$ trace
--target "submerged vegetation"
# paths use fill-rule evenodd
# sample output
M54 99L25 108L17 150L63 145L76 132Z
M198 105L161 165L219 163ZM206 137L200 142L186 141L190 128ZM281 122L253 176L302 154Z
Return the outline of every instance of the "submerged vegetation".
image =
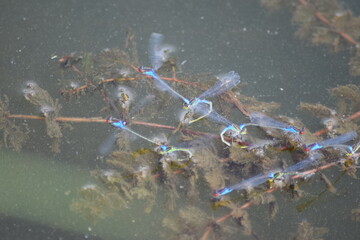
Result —
M246 209L253 205L267 205L269 222L282 212L273 191L280 189L285 198L295 201L303 198L302 186L317 172L333 166L339 166L340 171L356 178L358 151L357 144L353 145L354 152L345 153L337 148L320 148L321 156L313 168L297 172L287 172L280 170L270 173L277 176L257 184L251 183L242 188L233 188L239 191L228 196L215 196L212 200L213 209L222 209L222 213L212 211L209 205L211 192L256 176L278 169L285 169L307 158L311 154L303 146L352 131L360 133L359 123L360 91L356 85L344 85L329 90L330 95L337 99L337 105L331 108L318 103L300 103L297 109L322 121L324 129L314 133L305 128L305 133L301 136L262 126L251 128L244 134L229 134L225 136L232 144L228 148L221 142L218 132L222 127L205 118L189 126L169 126L155 123L164 111L173 112L176 99L169 100L168 93L155 90L154 81L140 72L135 36L129 31L123 48L105 49L99 53L74 53L59 59L61 74L59 81L62 85L61 94L64 100L55 100L50 94L35 83L29 81L23 91L26 100L40 108L41 116L15 115L8 108L9 99L4 95L0 102L0 128L2 135L1 146L19 150L31 135L27 128L18 126L20 119L39 119L45 121L48 136L52 141L51 151L61 153L62 127L61 122L88 122L109 123L109 114L122 120L111 124L119 124L121 130L116 134L114 151L109 147L104 147L104 157L107 168L90 171L98 183L83 186L71 204L70 208L93 224L125 208L130 208L135 200L141 200L145 214L151 213L157 204L161 204L165 216L160 224L163 229L161 236L166 239L208 239L212 233L217 240L238 233L260 240L256 230L260 226L253 226L251 210ZM360 21L334 1L300 1L262 0L263 4L273 9L287 5L294 9L294 20L301 26L295 35L317 44L321 43L330 44L336 52L359 37L355 31ZM237 108L242 117L251 117L251 112L262 112L290 126L306 127L300 120L277 115L276 111L282 106L278 103L260 101L254 97L245 96L238 87L221 95L214 103L214 109L220 109L227 118ZM189 75L180 71L175 57L164 55L162 67L156 72L174 89L189 96L198 96L205 88L203 78L214 84L217 79L206 74ZM84 95L101 97L104 103L100 112L103 118L69 118L61 116L61 104L70 104L74 101L81 102ZM288 235L293 239L320 239L329 230L313 227L305 221L299 224L296 236ZM141 135L136 145L130 140L136 126L169 130L166 136L160 135L153 139ZM334 180L320 172L326 190L335 193ZM358 52L350 62L352 75L360 75L357 65ZM359 221L359 209L347 213L354 221ZM297 206L298 212L310 207L314 201ZM134 97L135 88L143 97ZM149 146L144 144L144 139L148 141ZM350 40L345 33L353 36Z
M18 151L20 150L22 146L26 141L28 137L27 136L27 130L23 130L18 126L11 120L6 117L10 114L8 108L9 104L9 100L7 96L5 94L0 100L0 130L2 134L2 141L0 142L2 147L8 148L12 148Z
M351 75L356 76L360 76L360 54L359 45L360 33L358 29L360 28L360 17L355 17L350 10L345 8L345 5L338 0L298 0L294 1L280 0L261 0L261 3L269 9L275 11L284 8L291 8L293 16L293 20L298 26L295 36L308 41L316 45L325 45L330 47L334 53L347 49L351 52L353 56L349 61L349 70Z

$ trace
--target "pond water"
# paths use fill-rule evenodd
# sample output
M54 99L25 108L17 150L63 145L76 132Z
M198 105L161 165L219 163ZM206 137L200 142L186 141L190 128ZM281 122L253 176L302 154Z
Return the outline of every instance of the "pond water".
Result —
M113 98L121 85L130 98L129 128L152 140L165 136L176 146L196 136L188 133L181 134L162 127L146 126L144 122L178 127L183 102L157 89L152 82L129 65L137 63L135 67L151 65L148 55L148 43L152 32L164 34L164 42L175 47L176 51L170 55L177 60L176 77L191 83L181 84L165 81L189 100L215 83L217 75L233 71L241 75L241 83L233 89L236 97L252 110L261 110L272 116L284 115L299 119L312 133L322 128L321 119L299 110L298 106L301 102L320 103L332 109L340 110L337 99L329 94L329 90L341 85L353 84L359 88L359 77L349 74L349 62L357 48L348 46L339 52L332 52L332 45L311 44L307 38L301 39L294 36L299 26L293 18L293 8L286 7L278 11L272 11L262 5L260 0L220 1L211 0L187 1L92 1L5 1L1 3L0 46L2 54L0 69L2 75L0 94L9 97L8 111L12 114L43 116L41 108L24 99L24 91L30 83L35 83L62 104L58 116L84 118L98 117L104 119L110 115L117 115L105 97ZM358 239L359 233L358 222L352 220L351 210L359 208L359 181L341 172L336 166L322 172L335 184L336 193L322 192L326 187L317 174L307 183L301 184L302 198L293 200L282 190L274 191L270 205L276 201L278 213L270 219L268 204L250 206L237 221L246 226L240 226L231 217L223 222L215 221L230 213L234 206L213 208L212 190L234 184L263 171L282 166L282 162L292 165L295 152L266 150L266 161L237 147L228 148L219 138L206 137L179 146L194 151L193 160L174 164L159 162L161 156L153 152L154 144L125 131L119 133L117 145L106 141L115 129L109 124L89 122L60 123L62 134L59 154L52 151L52 142L43 120L15 119L15 123L27 132L28 139L19 153L3 150L2 184L0 226L1 239L236 239L289 239L296 234L300 223L306 220L313 227L325 227L329 231L318 239ZM249 122L245 115L222 97L213 98L214 109L236 123ZM218 136L223 126L206 120L199 120L188 127L193 131L210 133ZM59 93L71 84L94 84L97 88L87 87L84 95L68 100ZM238 206L254 200L235 190L227 199ZM351 10L356 17L360 14L360 6L356 0L341 1L340 6ZM63 56L82 57L72 66L62 67L58 60ZM132 111L143 98L150 95L152 101L136 112ZM248 129L255 137L271 139L258 129ZM99 84L102 80L111 78L135 78L130 81L115 81ZM311 199L315 202L300 212L295 208ZM359 131L359 121L352 124L340 129ZM159 73L172 79L174 73L170 67ZM256 199L268 195L263 188L256 191ZM266 102L276 102L281 106L275 110ZM346 116L359 110L356 104ZM129 56L125 56L114 48L123 49ZM99 150L104 144L107 150L101 155ZM308 137L306 143L320 139ZM86 73L86 59L91 66ZM248 218L252 228L246 228ZM240 96L255 97L258 101Z

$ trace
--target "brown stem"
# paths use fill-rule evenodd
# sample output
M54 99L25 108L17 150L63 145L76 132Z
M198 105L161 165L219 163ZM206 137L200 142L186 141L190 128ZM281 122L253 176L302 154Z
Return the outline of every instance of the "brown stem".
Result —
M98 118L89 118L67 117L58 117L54 119L56 120L54 121L64 122L78 122L99 123L107 123L106 119ZM148 126L153 127L174 130L176 129L176 127L165 125L153 123L137 121L132 121L131 124L136 125ZM41 120L45 120L45 117L41 116L26 115L16 114L11 114L6 116L7 118L12 119L26 119ZM209 136L215 138L219 138L219 136L210 133L195 131L187 129L183 129L180 131L187 133L202 136Z
M229 91L228 90L227 95L229 99L226 100L230 102L233 104L237 107L239 111L243 113L244 115L248 117L250 116L249 112L246 108L245 105L244 105L237 99L235 95L232 91Z
M330 27L330 29L338 34L345 40L351 44L356 46L357 45L359 44L355 39L348 34L337 29L332 22L325 18L320 12L316 11L314 14L315 17L324 24L329 27ZM305 0L298 0L298 2L302 5L306 7L308 6L308 2Z
M347 117L345 120L350 121L351 121L360 117L360 111L358 112L357 112ZM327 131L328 133L328 129L326 128L319 130L312 135L319 136L326 133Z

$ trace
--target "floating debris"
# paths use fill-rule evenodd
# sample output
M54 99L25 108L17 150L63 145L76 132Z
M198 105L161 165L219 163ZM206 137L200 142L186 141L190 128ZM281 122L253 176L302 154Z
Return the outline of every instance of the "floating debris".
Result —
M293 21L298 24L298 29L294 35L302 39L307 40L316 45L324 44L331 47L331 48L335 53L344 49L351 49L355 52L355 56L351 58L349 62L350 68L350 73L354 76L360 76L360 64L359 55L360 57L359 42L360 34L358 30L360 27L360 17L355 17L351 11L343 7L346 6L337 0L297 1L275 0L262 0L261 3L266 7L272 11L278 10L284 8L290 8L293 14Z
M301 102L299 106L298 107L299 110L309 113L318 118L329 118L333 117L336 113L336 111L325 106L321 104L313 104Z
M21 148L28 138L27 132L22 131L19 126L15 125L14 120L8 119L7 116L11 114L8 110L9 104L9 100L8 98L5 94L0 100L0 132L1 130L3 136L2 137L1 145L0 146L7 148L12 148L16 150L16 151L20 151Z
M81 215L92 223L96 223L99 219L104 219L114 214L114 211L121 209L127 206L126 200L122 198L119 194L109 191L102 189L99 186L92 184L86 185L81 189L79 191L79 198L73 200L70 206L71 210Z
M62 136L60 125L56 122L56 118L58 117L61 106L58 102L58 100L54 100L47 91L39 87L36 83L32 82L27 82L25 89L23 89L24 96L26 100L27 100L33 104L40 107L40 110L45 118L45 122L47 127L47 133L49 137L53 140L52 149L53 152L58 153L60 152L60 140Z
M351 219L354 221L359 222L360 220L360 208L355 209L351 210Z
M326 176L326 175L320 172L319 174L321 179L326 185L326 187L328 190L329 191L333 193L336 193L337 192L336 189L331 182Z
M305 221L304 221L300 223L299 222L296 235L291 239L296 240L323 240L322 236L326 234L329 230L327 228L323 227L315 227L311 226L309 222Z
M329 89L330 94L338 98L339 104L345 108L341 110L341 113L344 114L350 113L354 111L358 111L360 108L360 88L356 85L352 84L348 84L343 86L339 86L330 90Z

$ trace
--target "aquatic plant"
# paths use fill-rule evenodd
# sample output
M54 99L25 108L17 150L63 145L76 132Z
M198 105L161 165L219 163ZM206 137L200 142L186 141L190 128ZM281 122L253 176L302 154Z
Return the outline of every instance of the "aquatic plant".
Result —
M207 239L212 233L217 238L225 238L238 232L257 238L256 228L249 207L253 205L267 205L269 220L274 220L282 211L273 192L279 189L285 199L296 200L305 198L301 186L317 172L338 165L342 175L346 173L355 177L359 149L350 143L344 143L321 147L321 140L351 131L360 131L356 119L360 114L350 115L359 109L360 90L354 85L337 86L329 92L340 101L334 109L318 103L301 103L297 108L324 120L325 130L312 134L300 119L277 115L275 111L280 109L281 104L273 102L262 102L253 97L248 97L237 89L222 94L214 103L214 109L221 109L224 116L232 118L235 107L244 118L234 120L233 129L240 129L241 123L247 123L252 128L226 137L231 144L224 146L218 133L222 128L221 124L203 119L190 126L171 126L155 123L172 118L177 101L169 98L167 93L156 90L154 81L140 71L134 34L129 31L124 48L105 49L99 53L73 53L59 59L61 71L60 81L63 86L61 93L67 106L78 106L71 101L83 101L83 97L100 96L103 101L98 110L102 117L93 118L69 117L60 116L60 100L55 100L48 92L32 82L28 82L23 92L26 99L40 109L41 114L37 116L12 114L8 109L9 101L5 96L0 103L0 129L3 134L3 146L19 150L24 140L32 135L28 132L23 133L15 123L16 119L36 119L45 121L48 135L53 141L52 151L61 152L60 140L63 136L61 122L78 122L107 123L114 134L115 146L98 158L104 161L91 171L95 184L86 184L79 190L70 207L73 211L89 220L93 224L133 205L136 201L141 203L145 213L149 214L160 205L165 215L162 221L164 239ZM156 76L177 91L195 96L216 83L217 78L208 73L188 74L177 71L179 67L174 57L165 58ZM287 3L283 1L262 1L266 4L286 4L296 8L295 20L302 16L309 18L297 34L307 38L321 9L338 8L335 1L314 3L310 7L300 3ZM344 36L340 25L335 32L317 29L316 42L327 42L323 38L332 36L332 42ZM301 223L298 232L305 239L320 238L321 234L307 223ZM275 127L253 124L254 111L260 112L282 127ZM310 143L318 145L319 158L310 163L300 164L314 153L309 150ZM336 191L333 180L320 173L321 178L325 184L325 191ZM298 211L306 210L320 198L321 194L297 206ZM221 210L212 212L205 211L212 191L214 209ZM149 131L154 136L147 136L144 130L149 128L168 130L167 134ZM141 98L134 95L132 88L143 89ZM297 166L294 171L285 171L293 166ZM336 18L327 11L325 16ZM358 211L354 211L355 220ZM193 130L201 128L202 132ZM139 141L133 141L137 136ZM226 212L222 217L220 212Z
M274 12L275 11L283 8L287 8L291 9L293 16L292 20L298 25L298 29L295 33L295 36L308 41L316 45L325 45L330 47L335 52L341 51L345 49L349 49L355 54L349 61L350 68L349 71L354 76L360 76L360 55L358 46L359 42L360 34L358 30L360 26L360 17L354 16L352 12L344 7L344 4L337 0L299 0L295 1L277 0L261 0L261 3L266 7Z
M24 132L19 126L15 125L14 121L6 117L11 113L8 111L9 101L8 97L5 94L0 100L0 130L2 133L2 137L1 146L2 146L6 148L13 148L18 151L19 151L28 138L27 136L27 132Z
M303 221L298 224L298 228L296 233L294 237L291 239L296 240L309 240L311 239L316 240L320 240L324 239L321 237L327 233L330 230L324 227L312 227L310 223L306 221Z

